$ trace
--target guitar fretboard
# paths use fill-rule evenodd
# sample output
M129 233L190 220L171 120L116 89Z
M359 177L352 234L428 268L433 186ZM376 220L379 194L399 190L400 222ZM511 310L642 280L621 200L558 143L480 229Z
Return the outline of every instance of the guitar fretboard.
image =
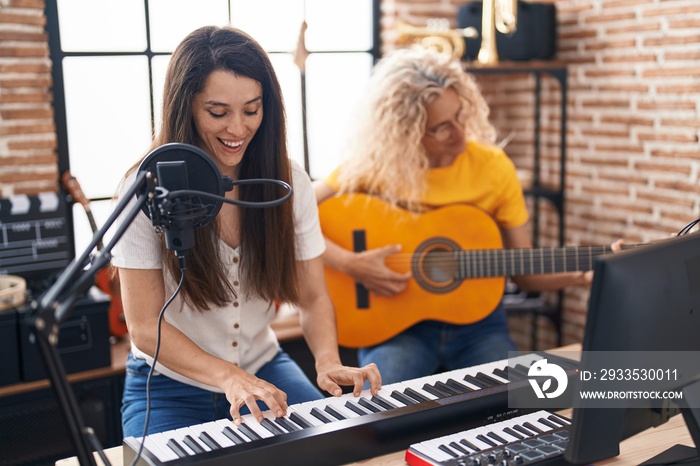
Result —
M491 277L569 272L591 270L595 257L613 252L610 246L573 246L560 248L514 249L492 249L461 251L456 252L458 263L458 279L480 278Z

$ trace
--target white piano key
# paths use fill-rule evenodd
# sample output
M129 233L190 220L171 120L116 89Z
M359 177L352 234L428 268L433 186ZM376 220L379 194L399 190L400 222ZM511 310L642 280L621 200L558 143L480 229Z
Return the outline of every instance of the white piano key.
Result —
M423 442L424 443L415 444L410 447L414 450L420 453L433 461L437 462L441 462L449 460L453 458L452 456L440 450L434 446Z
M406 387L412 389L429 400L433 400L438 399L438 397L426 391L422 388L424 384L423 380L424 378L419 379L414 379L401 383ZM399 391L404 392L405 388ZM410 394L407 395L410 396Z
M303 419L307 421L311 426L317 426L324 425L324 423L311 414L312 407L306 406L306 403L296 404L297 405L290 406L290 411L293 410L292 412L296 412L303 417ZM287 414L290 414L289 410Z
M354 418L362 416L350 410L344 406L346 401L345 399L333 397L328 397L330 398L326 398L326 406L330 406L337 411L347 419ZM328 411L324 411L330 416L332 416Z
M477 438L480 434L486 436L489 430L484 427L480 427L466 432L460 439L466 439L475 446L483 450L485 450L493 447L487 443ZM493 442L497 444L499 442Z
M197 433L198 439L202 432L208 433L214 440L218 444L223 448L229 447L236 444L222 433L223 427L217 421L213 421L193 426L190 428ZM233 425L229 420L228 422Z
M246 442L250 442L254 440L244 432L239 429L239 427L234 424L231 420L227 419L221 419L214 422L220 427L219 433L225 437L224 430L226 427L231 428L233 432L234 432ZM226 437L229 441L235 444L236 443Z
M190 432L188 428L180 429L163 432L166 436L177 441L178 443L188 455L193 456L197 453L192 449L192 448L183 441L184 437L182 431L186 429L189 433Z
M169 437L162 433L157 433L148 435L145 446L147 448L162 461L171 461L179 458L178 456L167 444ZM159 451L158 453L155 449L151 447L154 443Z
M255 417L251 414L247 414L242 416L242 420L249 428L260 436L260 437L265 438L273 437L273 434L260 424Z
M528 414L527 417L529 422L539 429L544 432L548 432L555 429L540 422L539 423L539 419L549 414L542 411L537 412Z
M151 436L155 434L152 434L146 437L146 441L144 447L144 451L149 451L154 455L161 461L167 461L179 458L168 447L168 449L164 451L156 442ZM143 441L143 437L131 437L136 442L137 446L136 451L137 451Z
M188 435L193 439L196 445L197 445L205 451L210 451L213 449L207 445L199 439L199 432L194 428L197 426L190 426L181 429L177 429L177 432L182 435L184 443L184 437ZM190 449L193 447L187 444Z
M516 437L502 430L510 426L506 423L499 423L499 425L495 425L489 430L505 440L506 442L510 443L519 441L520 440Z

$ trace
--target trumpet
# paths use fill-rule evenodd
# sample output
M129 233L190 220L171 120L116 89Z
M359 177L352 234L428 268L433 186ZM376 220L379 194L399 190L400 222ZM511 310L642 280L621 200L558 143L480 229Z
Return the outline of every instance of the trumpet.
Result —
M478 37L478 31L472 27L460 29L450 29L448 19L429 19L427 27L421 27L413 26L402 21L397 22L396 30L398 35L397 40L397 44L403 46L417 45L422 47L436 50L440 53L447 55L454 59L461 59L465 52L465 38L474 38Z
M482 15L482 34L480 49L477 56L477 62L484 64L496 64L499 60L496 44L496 30L504 34L512 34L515 30L517 26L517 0L483 0Z

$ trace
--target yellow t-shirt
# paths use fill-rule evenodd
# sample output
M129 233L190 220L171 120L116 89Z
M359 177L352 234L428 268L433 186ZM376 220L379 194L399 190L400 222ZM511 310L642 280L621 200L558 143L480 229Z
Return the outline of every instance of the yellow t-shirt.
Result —
M514 165L502 149L469 140L464 151L458 155L450 166L430 169L427 173L427 189L422 202L428 207L437 207L457 203L466 203L476 206L488 213L500 227L511 228L524 225L529 218L522 190ZM323 180L336 190L340 189L337 183L338 168Z

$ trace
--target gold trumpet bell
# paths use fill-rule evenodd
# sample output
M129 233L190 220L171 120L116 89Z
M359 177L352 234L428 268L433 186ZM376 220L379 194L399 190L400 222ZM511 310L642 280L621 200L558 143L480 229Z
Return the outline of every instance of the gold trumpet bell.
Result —
M402 46L417 45L421 47L433 49L454 59L462 59L466 51L465 38L475 39L480 35L475 27L469 27L461 29L451 29L447 19L429 19L426 27L416 27L399 20L396 26L397 36L397 45ZM483 0L482 14L481 43L477 58L478 64L491 65L497 64L499 60L496 44L496 31L505 34L514 34L517 24L517 0Z
M448 19L430 19L427 27L422 27L414 26L402 21L398 22L396 27L397 35L397 45L405 47L415 45L424 48L431 49L455 59L460 59L464 56L465 50L465 38L474 38L478 37L477 29L472 27L461 29L450 29Z

